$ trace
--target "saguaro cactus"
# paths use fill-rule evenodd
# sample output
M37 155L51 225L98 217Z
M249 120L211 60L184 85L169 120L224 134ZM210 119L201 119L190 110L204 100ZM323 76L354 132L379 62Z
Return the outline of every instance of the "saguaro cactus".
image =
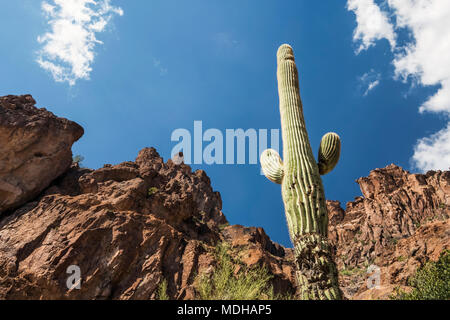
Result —
M291 240L294 246L296 269L296 275L301 299L341 299L337 278L337 270L331 255L328 239L328 216L323 186L320 175L330 172L337 163L340 155L340 137L334 133L326 133L322 139L319 150L318 162L315 161L310 145L304 120L302 104L299 91L298 73L292 48L284 43L279 49L277 53L278 68L277 73L280 104L284 164L276 151L272 149L265 150L261 155L261 163L263 171L268 179L281 185L286 217Z

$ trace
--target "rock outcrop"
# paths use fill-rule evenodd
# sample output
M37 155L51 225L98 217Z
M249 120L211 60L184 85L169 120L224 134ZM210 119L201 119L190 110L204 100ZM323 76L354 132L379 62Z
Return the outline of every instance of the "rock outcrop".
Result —
M58 118L47 110L35 108L35 100L29 95L22 96L10 96L0 97L0 215L7 210L14 209L32 199L49 186L54 179L66 172L72 162L72 154L71 150L72 144L83 135L83 128L75 123L66 119Z
M223 213L220 194L214 191L205 172L201 170L193 171L179 159L164 161L153 148L142 149L135 160L94 170L81 168L72 162L70 147L83 133L83 129L73 122L58 118L43 109L37 109L31 96L10 96L0 98L0 214L0 251L0 299L156 299L159 286L166 280L170 299L193 299L197 297L196 275L213 272L218 262L213 249L220 243L226 243L233 253L236 273L243 267L267 266L275 293L295 293L293 251L272 242L261 228L229 225ZM443 249L450 249L450 172L432 171L425 174L412 174L393 164L385 168L372 171L369 176L358 180L363 194L342 209L338 201L327 201L330 221L329 235L340 274L340 286L348 299L386 299L396 287L408 288L408 279L429 260L437 260ZM380 287L369 289L366 284L370 265L380 272ZM81 279L80 288L69 289L73 275L79 270Z
M292 264L287 258L289 251L271 241L261 228L245 228L241 226L229 226L222 212L220 195L212 190L209 179L201 169L192 173L190 167L184 164L176 165L170 160L165 164L154 148L147 148L140 152L135 162L126 162L115 166L109 165L97 170L81 169L75 165L63 176L56 181L36 200L27 204L0 221L0 299L154 299L161 282L167 280L169 297L179 299L191 299L195 297L194 281L196 275L215 266L214 247L219 241L229 242L231 248L238 250L242 262L248 266L267 265L274 276L273 283L276 292L293 291ZM68 277L67 271L70 266L79 266L82 278L81 289L68 290L66 284Z
M338 202L328 202L330 219L329 236L335 247L335 257L341 277L341 285L347 297L362 298L388 298L395 286L406 286L409 278L428 260L437 260L442 251L450 248L450 172L431 171L426 174L412 174L395 165L391 165L385 168L373 170L368 177L357 179L364 197L359 197L348 203L344 214ZM381 288L369 290L365 282L367 278L367 269L372 265L380 267Z

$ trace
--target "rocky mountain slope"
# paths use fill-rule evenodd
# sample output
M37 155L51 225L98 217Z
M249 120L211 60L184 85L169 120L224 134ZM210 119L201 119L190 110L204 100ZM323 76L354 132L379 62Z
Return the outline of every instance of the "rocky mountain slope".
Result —
M34 193L24 194L16 204L17 210L8 210L11 206L0 209L0 299L154 299L160 284L166 279L169 297L176 299L193 299L195 293L193 285L196 275L213 270L215 263L214 248L219 241L226 242L240 255L243 264L250 266L266 264L274 277L272 281L276 292L294 291L290 251L271 241L261 228L247 228L236 225L230 227L221 210L222 203L219 193L212 190L209 179L203 170L193 171L185 164L176 165L170 160L165 163L153 147L141 150L135 161L114 165L106 165L99 170L82 169L75 164L64 172L47 170L48 166L42 166L42 177L51 177L52 182L36 197ZM0 131L10 145L30 144L26 139L33 134L33 149L19 154L23 170L7 167L1 171L0 179L12 177L17 181L28 181L30 172L26 166L33 163L39 150L63 147L79 138L79 131L73 132L72 123L65 120L64 133L44 122L33 121L46 112L32 107L34 101L30 96L10 97L0 99ZM3 113L15 110L19 118L24 110L33 110L20 135L7 134L11 127L8 121L4 122ZM67 290L68 266L79 266L82 278L81 289ZM9 197L9 193L3 192L0 203ZM15 149L9 152L9 159L13 160ZM25 198L29 202L20 206ZM59 122L55 116L48 117ZM63 140L68 135L71 139Z
M169 296L174 299L192 299L196 297L195 278L200 274L213 272L217 264L214 248L221 242L227 243L233 255L239 258L234 268L267 266L276 293L295 292L292 251L271 241L262 228L230 226L221 210L222 205L219 193L213 191L206 173L200 170L193 172L189 166L163 160L153 148L142 149L135 160L94 170L81 168L76 163L70 166L71 146L83 133L82 128L70 121L58 118L45 110L34 107L35 102L31 96L8 96L0 98L0 299L154 299L162 282L167 281ZM425 175L411 174L392 164L386 168L372 171L369 176L358 180L364 196L348 203L345 212L338 202L328 201L330 220L330 239L335 248L335 258L339 268L341 287L347 298L386 298L395 286L404 285L415 270L429 260L436 260L442 250L450 247L450 172L430 172ZM367 268L371 265L378 265L381 275L381 287L374 289L366 288ZM79 289L66 289L69 266L78 266L83 280Z
M436 261L443 250L450 248L450 171L431 171L426 174L412 174L395 165L391 165L385 168L373 170L368 177L358 179L363 196L347 204L345 213L338 202L329 202L329 213L332 222L329 228L329 238L335 247L336 259L341 279L341 286L347 296L355 298L387 298L396 286L406 286L408 280L421 265L430 260ZM368 290L365 281L368 277L367 270L372 265L380 268L380 272L381 288Z

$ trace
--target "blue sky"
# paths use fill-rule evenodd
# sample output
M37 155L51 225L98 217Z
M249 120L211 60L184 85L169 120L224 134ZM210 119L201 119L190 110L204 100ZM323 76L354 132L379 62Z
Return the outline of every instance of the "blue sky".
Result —
M202 120L204 129L216 128L225 133L226 129L280 129L276 75L276 49L283 43L291 43L296 56L306 123L313 150L317 150L322 135L329 131L336 131L342 138L341 160L336 168L323 178L327 198L345 203L361 193L355 179L368 175L370 170L394 163L414 172L450 168L450 62L448 52L450 45L450 5L441 1L410 0L288 1L193 1L58 0L38 1L34 0L0 1L0 75L0 94L32 94L38 105L81 124L85 130L83 138L74 145L73 152L85 156L84 165L93 169L134 159L141 148L153 146L167 161L175 144L170 138L174 129L183 128L193 131L194 120ZM211 178L214 189L222 194L224 213L232 224L263 227L272 239L290 247L279 185L273 184L260 174L259 165L240 165L192 165L193 169L204 169Z

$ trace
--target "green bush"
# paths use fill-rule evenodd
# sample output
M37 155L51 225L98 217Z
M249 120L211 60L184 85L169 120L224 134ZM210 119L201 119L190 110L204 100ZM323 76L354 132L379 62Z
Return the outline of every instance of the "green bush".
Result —
M450 300L450 250L445 250L441 255L438 261L434 262L429 262L423 267L409 280L409 285L414 289L408 293L398 290L392 298L399 300Z
M151 196L159 191L159 189L155 187L150 187L152 188L149 188L148 192L148 196Z
M203 300L260 300L287 299L292 298L288 295L284 296L275 295L270 280L272 277L266 267L248 268L241 264L239 260L234 259L230 254L230 246L221 242L216 248L215 252L215 256L218 263L212 274L204 274L198 275L196 281L197 283L196 288L198 292L198 299ZM240 269L235 275L235 267L240 264Z
M158 288L157 295L157 300L170 300L168 295L167 292L167 282L165 278L160 284Z

